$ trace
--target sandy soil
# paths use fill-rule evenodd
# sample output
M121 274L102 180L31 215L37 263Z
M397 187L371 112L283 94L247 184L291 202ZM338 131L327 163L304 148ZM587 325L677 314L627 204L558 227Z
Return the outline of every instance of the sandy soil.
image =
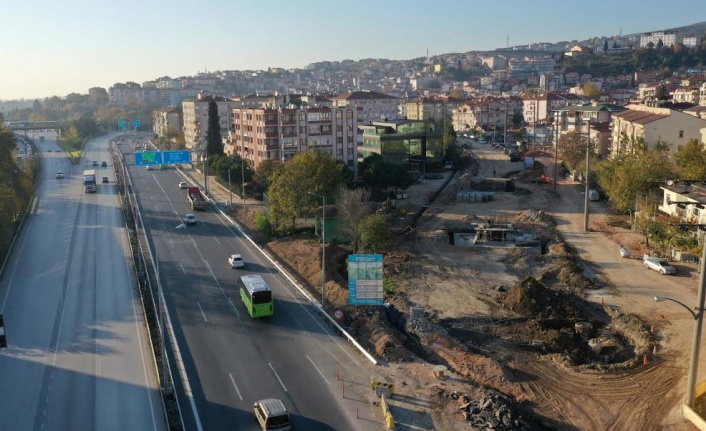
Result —
M686 365L687 337L677 335L690 332L689 320L680 320L678 312L656 313L653 303L636 301L626 292L618 292L607 273L575 257L569 244L564 244L553 223L565 209L580 205L579 198L570 194L557 198L551 185L517 181L521 189L515 193L496 193L493 201L480 204L455 203L456 190L468 179L459 173L408 235L399 236L396 250L385 256L385 275L397 282L393 293L386 299L407 318L403 328L381 309L361 311L346 305L345 260L347 248L333 245L327 249L327 300L332 307L345 309L350 330L378 356L386 361L377 371L396 384L396 394L391 401L399 429L431 429L442 430L473 429L459 412L457 401L447 396L455 392L478 398L491 388L509 396L534 429L616 430L639 429L694 430L678 414ZM535 230L547 241L551 251L543 256L525 256L507 248L465 248L449 245L446 229L450 226L461 226L474 219L508 220ZM300 237L268 242L267 248L286 262L316 294L320 294L320 245L316 238ZM604 363L597 361L577 338L570 326L579 321L590 321L601 330L619 334L624 352L621 360ZM433 180L413 187L408 200L399 201L391 220L402 226L444 180ZM628 244L637 252L641 251L640 237L627 230L613 228L614 218L599 214L593 218L592 228L614 243ZM482 150L481 165L471 175L496 171L500 176L518 167L501 155ZM543 297L531 298L521 296L532 289L516 287L516 301L507 299L517 282L527 283L527 275L539 279ZM437 364L449 368L442 380L431 373ZM423 317L411 322L410 307L422 307ZM638 304L630 310L641 318L622 313L622 304ZM605 305L596 293L615 299L615 305ZM661 334L651 331L653 324L661 327ZM643 364L645 354L649 354L649 364ZM563 318L571 321L557 324Z

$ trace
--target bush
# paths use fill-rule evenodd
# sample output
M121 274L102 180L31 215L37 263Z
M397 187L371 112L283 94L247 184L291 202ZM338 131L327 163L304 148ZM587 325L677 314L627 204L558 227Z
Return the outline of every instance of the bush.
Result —
M254 220L255 218L255 223L257 230L263 233L269 237L272 232L272 224L270 220L268 215L262 212L259 212L255 214Z

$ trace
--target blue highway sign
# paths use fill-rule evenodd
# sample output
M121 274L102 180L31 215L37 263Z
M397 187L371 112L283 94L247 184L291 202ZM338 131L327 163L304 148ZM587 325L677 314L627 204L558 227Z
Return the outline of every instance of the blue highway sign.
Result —
M159 152L139 152L135 154L135 163L137 166L150 165L158 165L163 164L163 153Z
M191 163L191 152L187 150L179 150L177 151L167 151L163 152L164 156L163 157L163 164L178 164Z
M178 151L150 152L135 152L135 163L137 166L154 165L165 165L176 164L191 163L191 152L187 150L182 150Z
M140 127L141 124L139 120L135 119L137 120L133 120L132 125L136 128Z

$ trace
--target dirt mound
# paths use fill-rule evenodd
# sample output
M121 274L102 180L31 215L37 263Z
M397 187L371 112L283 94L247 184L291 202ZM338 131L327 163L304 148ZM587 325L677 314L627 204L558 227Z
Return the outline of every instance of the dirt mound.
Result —
M505 307L522 315L536 319L559 319L581 318L581 313L572 306L572 298L566 293L554 291L549 289L532 277L526 277L509 289L501 300L501 304Z
M416 356L406 347L411 341L409 337L394 328L390 323L384 310L379 308L368 308L361 312L360 307L348 307L352 320L350 324L352 335L369 351L377 357L390 362L407 362L412 360Z

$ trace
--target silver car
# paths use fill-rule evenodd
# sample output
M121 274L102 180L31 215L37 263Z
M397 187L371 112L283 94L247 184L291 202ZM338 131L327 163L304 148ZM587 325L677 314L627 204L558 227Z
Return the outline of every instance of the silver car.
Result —
M667 274L672 275L676 273L676 268L670 265L666 259L652 256L646 256L643 260L644 266L649 269L653 269L663 275Z

